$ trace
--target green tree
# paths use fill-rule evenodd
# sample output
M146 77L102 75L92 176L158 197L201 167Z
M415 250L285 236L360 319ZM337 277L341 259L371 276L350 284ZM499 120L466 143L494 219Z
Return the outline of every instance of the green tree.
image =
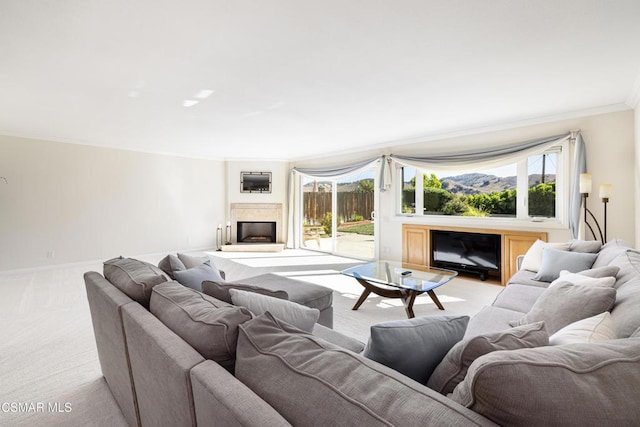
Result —
M552 183L540 184L530 187L528 192L529 210L529 215L532 216L547 217L551 218L555 217L555 203L556 199L555 182Z
M359 193L369 193L374 191L374 182L371 180L360 180L357 187L355 191Z
M428 177L427 173L423 174L423 186L425 189L428 188L442 188L442 184L435 174L431 173ZM412 187L415 187L415 177L413 177L410 181Z

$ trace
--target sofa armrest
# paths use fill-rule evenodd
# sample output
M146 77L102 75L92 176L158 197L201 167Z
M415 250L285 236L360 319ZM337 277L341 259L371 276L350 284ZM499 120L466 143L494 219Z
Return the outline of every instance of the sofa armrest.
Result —
M197 426L218 426L222 425L232 427L271 426L275 427L282 426L292 426L279 413L241 382L219 365L211 360L207 360L193 368L190 372L196 416Z

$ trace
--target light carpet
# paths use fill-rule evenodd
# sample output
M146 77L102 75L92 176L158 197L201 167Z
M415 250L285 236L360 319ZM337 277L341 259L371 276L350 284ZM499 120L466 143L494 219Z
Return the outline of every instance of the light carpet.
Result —
M102 263L94 262L52 268L0 273L0 425L51 426L70 426L85 425L118 427L127 426L101 374L82 274L87 271L102 271ZM303 250L286 250L280 253L237 253L209 252L217 266L225 271L228 281L270 272L325 286L334 290L334 329L365 342L372 324L383 321L407 318L401 301L371 295L358 311L350 310L363 289L354 279L341 275L340 271L362 261ZM439 311L428 296L417 297L414 307L416 317L440 314L475 314L485 305L489 305L502 288L495 284L458 277L436 291L446 310ZM138 258L156 264L163 256L158 255Z

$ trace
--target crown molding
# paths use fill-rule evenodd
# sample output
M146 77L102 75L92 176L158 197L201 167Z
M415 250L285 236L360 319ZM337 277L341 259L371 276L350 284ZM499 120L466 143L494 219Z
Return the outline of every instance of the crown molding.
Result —
M638 108L640 105L640 74L638 74L637 78L636 78L634 86L630 94L625 103L630 107L634 109Z

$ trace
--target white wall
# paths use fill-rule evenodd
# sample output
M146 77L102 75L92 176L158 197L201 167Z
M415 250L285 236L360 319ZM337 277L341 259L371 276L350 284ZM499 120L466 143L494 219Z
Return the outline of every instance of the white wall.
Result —
M582 117L526 126L420 143L413 143L386 149L380 148L366 152L354 153L310 161L298 162L295 166L306 166L344 163L354 160L384 154L424 154L435 151L454 150L458 147L483 147L523 141L541 137L565 133L571 130L580 129L584 137L587 153L588 172L592 173L594 191L589 199L589 206L602 225L603 217L603 205L598 196L598 186L603 183L613 183L613 192L608 208L608 238L622 238L633 244L636 240L636 203L633 196L637 189L634 178L635 171L634 158L634 111L628 110L619 112ZM401 260L402 245L401 226L407 222L427 224L434 220L427 218L409 218L395 215L396 195L394 189L380 194L380 211L377 216L380 221L380 257ZM568 228L541 228L539 223L531 223L517 228L531 230L541 230L549 232L549 240L560 241L570 239L570 234ZM493 228L513 228L507 226Z
M225 218L226 179L223 162L183 158L12 137L0 136L0 175L7 178L8 183L0 182L0 271L90 260L102 260L121 255L126 256L215 246L215 226Z
M635 180L634 178L635 186L635 213L634 217L635 221L635 236L636 248L640 243L640 172L640 103L635 108Z

